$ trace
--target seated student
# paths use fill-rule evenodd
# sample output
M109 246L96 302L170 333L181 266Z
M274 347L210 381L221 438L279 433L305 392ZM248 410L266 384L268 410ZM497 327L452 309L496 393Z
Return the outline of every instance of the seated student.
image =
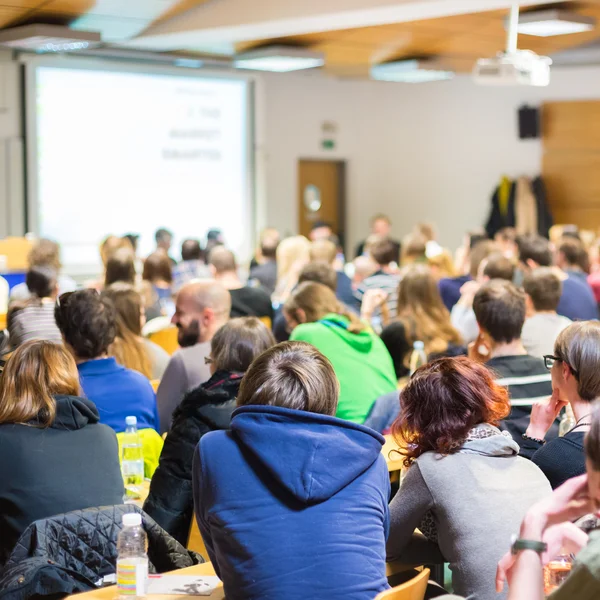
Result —
M342 271L335 271L336 277L336 287L335 291L336 295L341 302L356 312L360 311L360 302L355 298L350 278ZM310 258L311 262L322 262L334 268L334 264L337 256L337 249L335 244L329 240L319 240L311 244L310 253Z
M557 314L556 310L559 304L562 292L562 281L553 268L541 267L528 273L524 278L523 285L526 296L526 302L527 318L523 327L522 334L523 344L529 355L542 357L552 352L556 339L562 330L571 324L570 319Z
M209 266L214 279L220 283L231 294L231 318L248 316L265 317L273 321L273 308L269 294L263 289L259 287L252 287L244 285L238 275L236 262L234 253L223 246L216 246L209 255Z
M104 284L104 289L117 282L126 283L133 286L136 282L135 254L132 248L123 247L116 250L113 254L108 257L106 264Z
M141 296L132 286L125 283L115 283L104 290L103 295L112 302L116 310L116 336L108 351L109 355L114 356L118 363L129 369L140 372L149 379L161 379L170 360L169 354L162 348L148 339L142 336L142 328L145 321L145 313Z
M161 433L167 432L170 428L172 414L181 401L186 392L199 386L210 378L210 371L206 360L210 355L210 342L216 332L228 321L231 308L231 298L225 287L211 279L188 283L179 292L176 299L176 310L171 322L178 328L178 341L180 348L171 357L157 391L157 400L160 418Z
M424 342L426 355L458 355L466 351L459 333L452 326L449 313L442 302L436 282L428 267L415 265L407 270L401 282L397 293L398 301L398 318L382 331L381 338L392 358L397 379L408 376L410 356L415 340Z
M413 231L403 239L402 245L401 264L404 267L416 264L427 264L427 245L428 241L426 237L422 235L419 231Z
M486 368L463 357L452 359L440 359L419 369L408 382L401 395L401 413L392 430L402 450L408 470L404 476L399 491L390 503L390 531L387 543L387 558L415 565L431 562L450 562L453 590L458 594L479 600L495 600L494 573L503 548L528 508L551 492L548 481L537 467L519 456L519 445L498 429L498 424L510 412L510 403L506 389L496 384Z
M75 281L61 272L62 267L60 259L60 248L57 243L47 239L40 239L34 244L27 257L28 271L35 267L42 267L50 269L57 273L57 281L59 293L60 294L75 290L77 286ZM27 300L32 296L27 286L26 281L17 285L10 290L10 303Z
M587 283L582 281L578 276L557 269L557 273L561 278L563 286L561 298L557 309L557 313L572 320L593 320L598 318L598 307L593 292ZM524 274L541 267L551 267L553 262L553 256L548 240L539 236L520 236L517 240L519 255L520 267Z
M174 259L168 254L172 246L173 237L173 233L169 230L165 228L159 228L155 233L156 251L163 253L167 256L171 264L174 266L178 263Z
M126 430L126 416L136 416L139 429L159 429L157 405L155 395L148 379L139 373L119 365L114 357L109 357L108 348L114 342L116 334L116 311L111 301L101 296L93 290L81 290L62 295L56 305L55 312L55 319L67 347L73 355L78 365L81 384L85 396L96 405L100 418L100 422L109 426L118 433Z
M579 280L587 285L587 280L590 270L590 260L586 249L581 240L578 238L563 234L564 236L559 240L555 254L556 258L555 261L557 266L561 269L569 276Z
M542 359L527 354L521 339L521 333L525 319L525 294L510 282L499 280L492 280L482 286L475 296L473 306L480 332L476 341L472 343L469 349L469 355L480 362L485 362L495 375L498 383L508 389L512 408L509 416L501 425L510 432L514 440L519 444L528 426L533 405L553 394L551 378ZM558 423L553 426L551 437L556 437L558 430Z
M0 566L4 563L23 531L34 521L58 514L89 507L122 504L124 491L115 433L108 427L99 423L98 409L91 401L81 397L77 367L70 353L61 345L45 341L33 341L21 345L9 359L0 380L0 449L2 456L0 463Z
M479 266L482 260L498 250L497 246L487 239L485 235L471 233L467 235L462 247L457 252L457 257L455 258L456 268L460 275L456 277L444 278L440 280L438 284L440 293L445 306L450 312L461 296L461 290L464 284L476 278L479 270Z
M385 574L385 539L388 521L389 478L381 450L384 438L370 429L335 418L339 388L331 363L310 344L286 342L269 349L254 361L244 377L237 399L238 409L233 413L230 431L215 431L203 436L196 450L193 469L193 487L196 518L210 558L230 600L329 598L351 598L355 600L371 600L388 586Z
M181 403L174 412L172 425L161 454L159 465L152 479L149 495L144 505L144 511L182 544L186 546L193 512L193 501L191 485L194 450L203 436L210 431L228 429L243 375L255 358L275 344L272 334L255 316L230 320L216 333L211 342L210 366L211 378L197 388L187 393Z
M276 262L277 251L280 241L280 236L278 230L271 228L267 228L261 232L260 241L260 246L257 252L257 256L250 265L250 270L249 279L257 281L271 296L274 293L277 282L277 260Z
M291 332L291 341L304 341L312 344L330 360L340 383L340 396L336 415L340 418L359 423L363 423L374 401L380 396L397 388L397 382L391 357L379 337L353 314L340 304L332 290L319 283L305 282L295 290L284 306L284 314Z
M593 513L597 514L600 503L600 414L597 410L593 413L589 432L585 439L586 468L587 474L568 480L549 497L542 500L530 508L522 521L518 537L512 548L499 562L496 579L497 590L502 592L506 578L509 585L508 600L541 600L545 599L543 569L555 557L563 552L576 555L572 570L555 591L548 597L552 600L596 600L600 595L600 572L598 568L600 553L600 532L593 530L588 534L572 522Z
M387 306L389 313L391 319L395 318L397 311L397 291L401 276L398 274L394 256L395 250L391 241L386 239L381 239L371 245L369 252L371 257L378 266L378 270L372 275L364 280L355 292L355 298L361 303L366 290L377 289L387 293ZM372 315L377 318L379 313Z
M374 235L383 238L389 239L394 247L394 262L400 264L401 244L397 241L390 238L392 224L390 218L386 215L382 214L378 214L371 218L371 230L370 235ZM367 254L366 247L366 240L359 243L356 249L355 257L357 258Z
M84 283L85 288L101 291L104 287L106 275L105 275L108 264L112 256L117 252L124 249L126 251L125 254L134 252L132 244L129 238L123 237L118 237L113 235L109 235L100 243L99 251L104 271L100 278L93 280L89 280Z
M470 343L476 339L479 332L475 315L472 308L474 296L482 284L492 279L501 279L513 282L515 267L514 262L498 252L484 259L480 263L476 280L465 283L461 289L461 297L451 310L451 320L453 325L460 333L466 344Z
M204 254L199 241L195 239L187 239L182 242L181 251L182 261L173 268L173 291L176 293L186 284L196 279L210 278L210 271L204 260Z
M546 358L546 364L551 370L553 389L553 396L533 407L530 423L524 439L519 442L521 446L521 455L532 459L545 473L553 488L557 488L568 479L585 473L584 438L590 424L593 402L600 397L600 377L597 372L600 361L600 322L579 322L570 325L559 334L554 347L553 355ZM563 407L570 403L577 424L563 437L557 438L546 443L545 436Z
M282 240L278 247L276 253L277 261L277 283L272 298L274 305L283 305L291 292L297 284L299 274L302 269L310 260L310 243L308 239L303 236L294 236Z
M144 262L142 278L152 286L153 300L153 304L146 306L149 319L154 318L161 315L166 316L172 316L174 309L172 284L173 280L172 269L172 260L163 250L158 250L148 256Z
M47 267L33 267L27 272L26 282L30 295L29 299L23 302L14 303L10 306L7 317L7 323L10 343L13 349L28 341L35 340L46 340L61 343L62 339L54 319L54 305L58 291L57 272Z

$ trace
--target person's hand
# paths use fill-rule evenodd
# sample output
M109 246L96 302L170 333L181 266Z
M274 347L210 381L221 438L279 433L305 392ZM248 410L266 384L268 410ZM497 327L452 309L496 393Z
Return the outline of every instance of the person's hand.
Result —
M560 554L562 550L570 554L576 554L588 543L588 535L571 522L566 522L552 526L545 530L542 541L546 543L548 547L546 551L542 555L542 565L547 565L552 559ZM517 558L510 550L500 560L497 567L496 580L496 589L498 593L503 591L505 580L510 585L512 574L512 570Z
M480 289L480 285L477 281L471 280L462 285L460 290L461 296L458 303L462 306L466 306L471 307L475 296Z
M468 356L470 359L480 363L484 363L491 358L491 348L483 335L480 332L476 340L468 345Z
M568 405L568 402L561 400L559 394L558 390L554 389L550 398L538 402L532 405L530 423L526 431L526 435L537 439L544 439L548 431L552 426L562 409Z
M388 298L388 293L380 289L368 289L363 296L361 307L361 316L369 320L375 311L384 304L385 304Z

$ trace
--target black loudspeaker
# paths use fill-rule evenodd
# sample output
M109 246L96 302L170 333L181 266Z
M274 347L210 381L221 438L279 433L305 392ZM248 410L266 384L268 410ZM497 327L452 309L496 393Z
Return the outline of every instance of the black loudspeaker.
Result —
M518 110L519 130L519 135L520 139L534 139L540 137L540 111L539 109L527 106L523 106Z

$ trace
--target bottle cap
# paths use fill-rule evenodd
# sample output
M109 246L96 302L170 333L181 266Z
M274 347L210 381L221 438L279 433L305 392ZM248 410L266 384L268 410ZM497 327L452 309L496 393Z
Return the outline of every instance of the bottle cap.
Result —
M415 341L413 344L413 349L416 350L424 350L425 346L423 341Z
M133 426L137 425L137 418L134 416L130 416L126 417L126 425L129 426Z
M142 523L141 515L138 513L125 513L122 518L122 523L124 527L140 526Z

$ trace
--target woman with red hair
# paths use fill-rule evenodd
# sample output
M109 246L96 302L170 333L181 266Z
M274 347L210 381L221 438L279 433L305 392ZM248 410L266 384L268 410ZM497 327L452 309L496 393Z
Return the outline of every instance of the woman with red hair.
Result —
M500 431L497 424L510 413L510 403L506 389L496 384L487 368L466 358L445 358L426 365L415 373L401 394L401 413L392 429L408 468L399 491L390 504L391 527L387 545L388 560L398 559L411 564L449 562L453 575L454 592L469 599L490 600L498 598L494 587L497 562L530 506L551 492L550 485L539 468L519 456L519 447L509 435Z

